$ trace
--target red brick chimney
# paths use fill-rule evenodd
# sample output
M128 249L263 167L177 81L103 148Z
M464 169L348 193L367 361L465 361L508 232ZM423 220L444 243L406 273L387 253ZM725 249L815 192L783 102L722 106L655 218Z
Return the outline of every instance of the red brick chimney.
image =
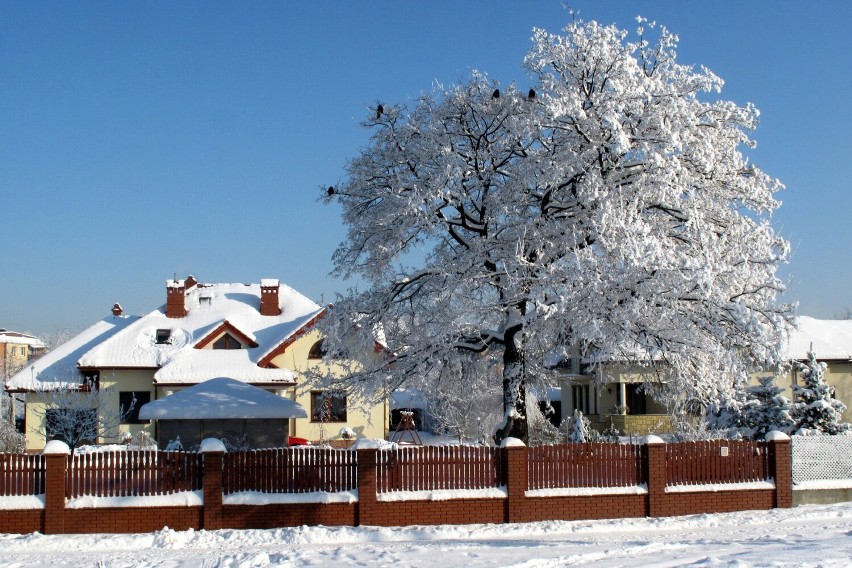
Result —
M123 310L119 303L115 303L111 310L113 315L117 317L122 315L123 311Z
M261 279L261 298L260 311L261 315L270 316L276 316L281 314L281 310L279 302L279 292L280 284L277 279Z
M186 282L183 280L167 280L167 292L166 315L169 318L181 318L187 315L185 304Z

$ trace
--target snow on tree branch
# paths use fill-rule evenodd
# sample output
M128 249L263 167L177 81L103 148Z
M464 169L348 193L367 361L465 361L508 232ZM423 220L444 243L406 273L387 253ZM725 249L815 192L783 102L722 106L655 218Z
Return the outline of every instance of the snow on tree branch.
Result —
M531 94L475 71L468 81L421 96L411 105L387 105L364 121L371 133L370 144L348 164L346 178L322 199L341 204L348 237L333 254L337 276L362 278L368 287L342 296L322 326L340 352L359 359L348 383L374 395L457 361L460 351L488 348L502 355L504 411L518 414L511 435L525 440L525 387L548 377L546 354L575 345L590 364L628 360L660 368L671 404L704 404L732 391L755 367L776 364L791 310L775 302L784 287L774 271L787 257L790 247L769 224L781 183L760 171L743 153L755 145L750 137L758 122L758 110L716 98L724 82L706 68L697 69L676 63L677 36L643 21L641 37L633 42L620 28L575 20L559 35L536 29L524 66L536 77ZM376 330L381 329L391 356L364 358ZM645 34L658 34L655 44Z

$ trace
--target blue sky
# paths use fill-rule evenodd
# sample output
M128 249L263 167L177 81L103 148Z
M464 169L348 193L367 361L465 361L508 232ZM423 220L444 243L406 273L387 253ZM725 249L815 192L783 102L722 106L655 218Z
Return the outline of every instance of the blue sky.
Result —
M462 82L474 68L503 83L529 84L520 64L534 26L559 31L571 17L560 2L179 2L4 2L0 3L0 229L5 259L0 263L0 327L38 333L86 326L107 314L114 301L131 313L146 313L165 302L165 279L193 274L202 282L253 282L275 276L317 301L328 302L349 284L330 278L331 254L344 235L338 210L316 202L321 189L340 180L345 162L367 143L367 132L357 126L370 105L407 101L438 83ZM752 160L787 186L773 224L793 243L794 256L780 274L790 282L786 300L800 302L799 313L826 318L852 305L849 291L852 280L852 190L847 176L852 118L849 108L852 2L600 2L572 1L582 17L633 29L638 13L680 35L679 62L707 66L727 82L722 96L742 104L752 101L762 112Z

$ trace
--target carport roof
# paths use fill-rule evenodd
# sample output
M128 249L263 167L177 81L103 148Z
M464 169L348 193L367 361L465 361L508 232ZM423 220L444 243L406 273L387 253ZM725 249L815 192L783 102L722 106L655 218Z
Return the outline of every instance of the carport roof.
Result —
M229 378L219 377L197 384L161 399L150 402L140 407L139 419L191 420L196 419L260 419L307 418L307 413L300 404L257 387Z

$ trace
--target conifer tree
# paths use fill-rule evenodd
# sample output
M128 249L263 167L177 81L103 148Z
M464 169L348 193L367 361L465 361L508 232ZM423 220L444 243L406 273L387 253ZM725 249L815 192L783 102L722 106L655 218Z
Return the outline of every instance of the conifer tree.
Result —
M832 435L847 432L850 428L850 424L842 422L842 414L846 408L845 404L834 398L835 388L824 381L825 363L817 361L815 353L811 350L807 363L795 363L802 376L803 384L794 386L793 390L796 401L792 406L792 418L794 422L794 433L801 434L811 430Z

